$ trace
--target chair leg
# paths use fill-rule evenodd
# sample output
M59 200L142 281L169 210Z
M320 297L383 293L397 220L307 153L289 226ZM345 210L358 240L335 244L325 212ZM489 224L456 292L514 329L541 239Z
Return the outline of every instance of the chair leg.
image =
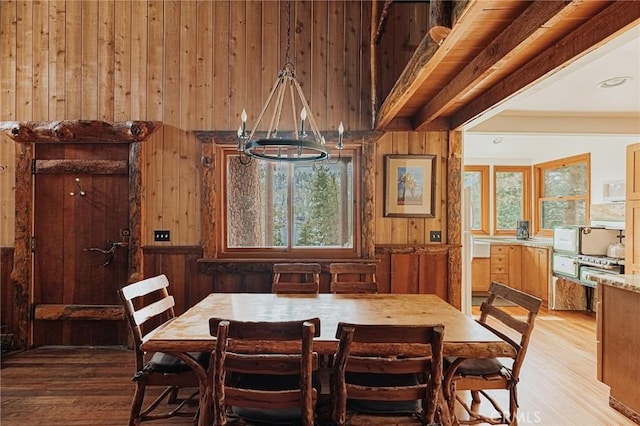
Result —
M479 407L481 403L481 400L479 392L475 390L470 390L472 399L471 406L471 411L475 412L479 412Z
M517 389L515 385L513 385L510 390L510 425L514 426L518 426L518 421L517 414L518 406Z
M138 379L136 382L136 387L133 400L131 406L129 422L129 426L134 426L139 423L138 421L142 407L143 402L145 393L146 382L142 379Z

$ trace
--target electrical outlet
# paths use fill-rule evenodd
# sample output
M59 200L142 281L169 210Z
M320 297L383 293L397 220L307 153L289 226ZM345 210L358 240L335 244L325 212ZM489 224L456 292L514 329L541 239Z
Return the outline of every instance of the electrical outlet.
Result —
M166 242L170 241L170 231L168 230L155 230L154 233L154 241L161 242Z
M442 237L441 232L442 231L430 231L430 242L441 242Z

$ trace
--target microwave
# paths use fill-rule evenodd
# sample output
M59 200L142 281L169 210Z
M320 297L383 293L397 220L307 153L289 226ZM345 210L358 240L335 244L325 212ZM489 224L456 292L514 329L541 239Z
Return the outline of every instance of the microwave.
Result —
M555 226L553 232L553 248L554 252L558 252L577 255L606 256L609 245L618 243L618 231L614 229L580 226Z

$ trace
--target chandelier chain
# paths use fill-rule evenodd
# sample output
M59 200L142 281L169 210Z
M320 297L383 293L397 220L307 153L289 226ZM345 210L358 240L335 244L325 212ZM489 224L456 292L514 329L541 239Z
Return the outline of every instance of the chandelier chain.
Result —
M291 1L289 0L287 3L287 40L285 56L285 63L290 63L290 40L291 18Z

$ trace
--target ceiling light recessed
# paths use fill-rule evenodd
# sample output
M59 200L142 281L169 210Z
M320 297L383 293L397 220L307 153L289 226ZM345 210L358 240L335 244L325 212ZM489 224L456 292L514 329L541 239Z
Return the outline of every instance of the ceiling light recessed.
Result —
M621 77L616 77L605 80L599 83L598 82L598 87L601 88L610 88L617 87L621 85L622 85L628 81L633 79L633 77L627 76L619 76Z

